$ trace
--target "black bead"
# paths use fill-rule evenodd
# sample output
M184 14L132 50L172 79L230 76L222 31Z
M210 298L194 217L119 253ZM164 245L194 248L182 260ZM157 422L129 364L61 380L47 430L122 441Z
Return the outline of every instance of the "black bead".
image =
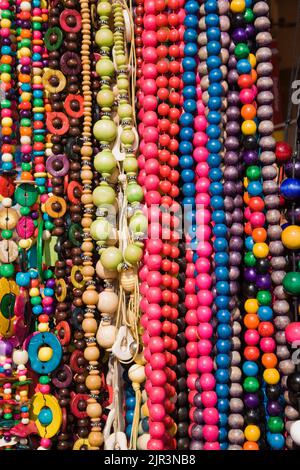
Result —
M298 372L294 372L293 374L289 375L287 379L287 383L288 389L295 393L300 393L300 373Z

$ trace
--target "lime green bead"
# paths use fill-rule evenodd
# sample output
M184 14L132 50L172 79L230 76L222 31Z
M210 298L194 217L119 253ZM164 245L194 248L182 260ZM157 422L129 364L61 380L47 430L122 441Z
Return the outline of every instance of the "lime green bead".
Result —
M111 90L103 89L105 90L100 90L97 95L97 104L101 107L107 107L111 108L114 102L114 95L112 91Z
M0 266L0 272L1 276L8 278L13 276L15 270L14 265L9 263L10 264L4 264Z
M243 386L244 390L249 393L253 393L259 390L259 386L260 387L258 379L254 377L247 377L244 381Z
M246 171L246 175L248 179L252 181L260 179L261 173L261 171L259 167L255 165L251 166L249 166Z
M105 174L111 174L114 169L116 168L117 164L116 160L113 154L110 150L103 150L96 155L94 161L94 165L97 172Z
M147 231L148 225L147 218L141 213L136 213L131 219L129 225L129 227L132 233L141 233L145 234Z
M255 17L252 9L248 8L247 8L244 13L244 18L247 23L251 23L253 22Z
M97 13L100 17L101 16L109 17L111 13L112 9L112 7L110 3L108 2L99 2L97 6Z
M3 239L11 239L13 235L13 231L8 229L4 229L1 233Z
M260 305L270 305L271 303L272 297L270 292L268 291L262 290L257 293L257 300Z
M99 30L98 30L95 36L95 40L96 44L100 47L110 47L112 46L114 42L114 38L113 33L111 30L102 28Z
M117 86L119 91L122 90L128 90L129 86L129 82L127 78L118 78L117 82Z
M101 185L97 187L96 187L94 191L93 192L93 203L98 207L102 206L103 205L113 205L116 199L116 194L113 188L107 185Z
M247 45L243 43L240 43L235 47L234 52L235 55L238 60L245 58L247 58L250 52L250 51Z
M256 262L256 259L252 252L247 252L244 257L244 262L247 267L251 267L255 266Z
M300 272L290 272L285 275L285 276L283 280L283 286L287 293L297 296L300 294Z
M96 70L97 74L101 77L112 77L114 74L114 66L113 62L109 59L102 59L98 61L96 65Z
M97 241L104 241L108 240L109 237L112 229L111 225L107 220L103 219L99 219L93 221L90 228L90 232L93 239Z
M267 422L268 428L272 433L280 433L282 432L284 428L284 424L282 419L280 417L276 416L277 417L270 417Z
M120 104L118 108L118 114L121 119L123 119L130 118L132 115L132 106L127 103L123 103L125 104Z
M143 250L141 248L134 244L129 244L126 248L124 252L124 260L133 265L137 264L142 258L143 254Z
M120 137L121 141L124 145L133 145L133 144L135 140L135 135L133 131L128 129L129 130L123 130Z
M127 173L136 173L138 169L138 166L137 159L133 157L128 157L124 159L123 165L124 171Z
M100 259L103 266L105 268L109 270L116 270L119 264L122 262L123 258L121 250L115 247L107 247L102 253Z
M141 186L137 184L133 183L135 184L129 184L127 187L126 193L127 197L129 203L137 202L141 202L143 200L144 196L143 190Z
M109 142L113 142L115 139L117 135L117 129L116 125L113 121L109 120L100 120L95 123L95 124L93 128L93 132L95 137L98 141Z

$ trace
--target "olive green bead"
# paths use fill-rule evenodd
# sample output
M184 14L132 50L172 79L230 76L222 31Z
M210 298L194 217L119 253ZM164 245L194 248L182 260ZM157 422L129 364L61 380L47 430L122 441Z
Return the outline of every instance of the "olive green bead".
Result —
M133 131L131 130L123 130L120 137L121 141L124 145L133 145L133 144L135 140L135 135Z
M118 54L116 57L116 63L118 67L125 65L126 65L127 60L125 55L123 54Z
M120 104L118 107L118 114L121 119L131 118L132 116L132 107L130 104L126 103L127 104Z
M111 174L112 171L116 168L117 164L116 160L114 156L110 150L103 150L96 155L94 161L94 166L96 170L100 173Z
M95 36L95 40L96 44L100 47L112 47L114 40L113 32L109 29L100 28L102 29L98 30Z
M137 184L133 183L135 184L129 184L127 187L126 193L127 199L129 203L137 202L141 202L143 200L144 196L143 190L141 186Z
M142 258L143 254L143 250L141 248L134 244L129 244L126 248L124 252L124 260L133 265L137 264Z
M101 185L97 187L96 187L93 192L93 203L98 207L104 205L113 205L116 199L116 194L113 188L107 185Z
M122 90L128 90L129 86L129 82L127 78L118 78L117 82L117 86L119 91Z
M109 17L112 11L112 6L109 2L103 1L105 2L99 2L97 6L97 13L100 17L101 16Z
M119 264L123 261L123 257L120 249L119 249L115 247L107 247L102 253L100 259L103 266L105 268L109 270L116 270Z
M117 128L115 123L111 120L105 120L103 119L98 121L94 124L93 131L95 138L99 141L108 142L112 142L116 139L117 133Z
M114 95L112 91L111 90L103 89L104 90L100 90L97 95L97 103L99 106L100 107L107 107L111 108L114 102Z
M300 294L300 272L290 272L285 275L285 276L283 280L283 286L286 292L289 294L297 296Z
M137 213L130 219L129 226L129 227L132 233L141 233L145 234L147 232L148 224L147 218L141 213Z
M105 58L98 61L96 65L96 70L97 74L101 77L111 77L114 75L114 71L115 71L113 62L109 59Z

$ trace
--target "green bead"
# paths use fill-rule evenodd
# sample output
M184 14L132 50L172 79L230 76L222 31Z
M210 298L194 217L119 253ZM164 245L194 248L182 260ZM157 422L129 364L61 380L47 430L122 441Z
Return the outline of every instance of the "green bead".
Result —
M93 203L98 207L102 206L103 205L113 205L116 199L116 194L113 188L107 185L101 185L97 187L96 187L94 191L93 192Z
M97 104L101 107L107 107L111 108L114 102L114 95L112 91L111 90L103 89L105 90L100 90L97 95Z
M29 163L22 163L21 166L22 170L25 171L30 171L31 169L31 164Z
M133 144L135 140L135 135L133 131L131 130L123 130L121 134L121 142L125 145L133 145Z
M128 90L129 86L129 82L127 78L118 78L117 82L117 86L119 91L122 90Z
M246 58L249 56L250 51L247 45L243 43L240 43L235 47L234 52L235 55L238 60Z
M256 259L252 252L247 252L244 256L244 262L247 267L251 267L255 266L256 262Z
M13 235L13 231L8 229L4 229L1 234L3 239L11 239Z
M289 294L297 296L300 294L300 272L290 272L285 275L285 276L283 280L283 286L286 292Z
M42 99L37 98L33 100L33 103L34 107L43 107L44 105L44 103Z
M137 159L133 157L126 157L123 163L123 167L125 172L128 173L136 173L138 169L138 166Z
M31 126L31 122L30 119L26 118L22 118L20 122L20 126L25 127L29 127Z
M8 420L9 419L11 419L13 415L10 413L4 413L4 418Z
M260 305L270 305L271 303L272 297L270 292L268 291L262 290L257 293L257 300Z
M11 70L11 66L8 64L1 64L0 67L0 71L5 73L9 73Z
M252 9L251 8L247 8L244 13L244 18L247 23L251 23L253 22L255 17Z
M4 264L0 266L0 270L1 276L8 278L8 277L12 277L14 273L15 269L14 270L14 265L9 263L10 264Z
M141 248L134 244L129 244L126 248L124 252L124 259L129 263L133 265L137 264L142 258L143 254L143 250Z
M35 21L32 23L33 30L40 30L42 26L43 25L39 22Z
M97 74L101 77L112 77L114 74L114 66L113 62L109 59L105 58L107 59L102 59L97 62L96 66L96 70Z
M98 30L95 36L95 40L96 44L100 47L110 47L112 46L114 42L114 39L113 32L109 29L100 28L102 29Z
M109 238L112 229L111 225L107 220L103 219L97 219L92 222L90 229L90 232L93 239L97 241L107 241Z
M261 173L261 171L259 167L254 165L253 166L249 166L246 171L246 175L248 179L252 181L260 179Z
M125 104L120 104L118 107L118 114L121 119L123 119L130 118L132 115L132 108L130 104L126 103L127 104L123 103Z
M30 208L30 207L21 206L20 209L20 211L21 215L25 215L23 216L29 215L31 211Z
M50 231L54 228L54 224L50 221L47 220L45 223L45 229Z
M19 185L15 191L15 198L16 202L23 206L31 207L36 202L38 197L38 193L36 187L35 187L28 183L23 183Z
M134 234L139 233L144 234L147 232L148 224L147 218L141 213L136 213L130 220L129 227L132 233Z
M144 196L143 190L141 186L137 184L133 183L135 184L129 184L127 187L126 193L127 197L129 203L137 202L141 202L143 200Z
M31 303L33 306L40 305L42 301L42 298L39 296L34 296L36 297L31 297Z
M39 381L39 383L43 384L47 384L50 383L50 379L49 377L44 375L45 376L40 376Z
M103 119L96 122L93 128L93 132L95 137L98 141L109 142L113 142L115 139L117 135L117 128L115 123L114 122L110 120L105 120Z
M6 99L2 99L4 100L1 100L1 108L10 108L11 106L11 101Z
M248 377L244 380L243 387L246 392L253 393L259 390L259 382L257 378L253 377Z
M116 168L117 164L116 160L113 154L110 150L103 150L96 155L94 159L94 164L95 168L99 173L104 174L111 174L114 169Z
M110 3L108 2L99 2L97 6L97 14L100 16L109 17L111 13L112 9L112 7Z
M101 257L101 262L104 268L108 269L109 270L116 270L119 264L122 262L123 258L121 250L115 247L108 247L102 252Z
M47 279L51 279L53 277L53 273L52 270L48 269L46 270L45 270L43 274L44 274L44 277L47 281Z
M12 14L10 10L3 10L1 14L1 17L4 19L10 19L12 16Z
M282 418L281 418L277 416L274 417L270 417L267 422L268 428L272 433L280 433L282 432L284 428L284 424Z
M38 189L39 194L44 194L46 191L46 187L44 186L40 186L36 189Z

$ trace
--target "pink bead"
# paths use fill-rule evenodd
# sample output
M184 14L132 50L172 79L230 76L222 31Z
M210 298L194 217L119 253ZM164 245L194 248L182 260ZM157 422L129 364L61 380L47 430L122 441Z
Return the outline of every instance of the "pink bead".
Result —
M276 343L274 339L270 337L265 337L267 338L262 338L260 342L260 346L261 350L265 353L270 353L275 351L276 347Z
M166 393L164 388L160 387L152 387L149 393L148 392L148 396L152 403L155 404L160 403L160 404L164 402L166 398Z
M198 359L197 367L198 366L199 373L208 373L212 371L213 369L213 360L208 356L203 356Z
M246 331L244 337L247 344L247 345L254 346L258 344L260 337L259 333L255 330L254 329L250 329Z
M248 220L250 220L252 213L251 214L251 210L248 206L246 209L245 207L244 214L245 218Z
M147 279L147 278L149 271L148 267L145 265L143 265L141 269L139 271L139 277L141 281L146 281L146 279L149 284L149 281Z
M208 355L211 353L212 349L212 345L210 341L206 339L201 339L198 343L198 351L199 355L204 356L204 355Z
M158 132L157 128L153 127L154 126L150 126L145 128L143 136L144 138L145 143L150 142L154 142L158 140Z
M142 315L140 322L142 327L145 329L147 328L148 323L148 319L147 315Z
M156 143L152 142L144 143L144 146L143 153L146 159L146 160L152 158L154 159L158 157L158 148ZM160 164L157 161L158 165Z
M156 320L161 318L161 308L159 304L151 303L152 304L148 304L147 310L146 310L149 320Z
M286 339L291 345L293 342L300 341L300 322L295 322L291 323L286 327L285 332Z
M195 383L198 377L198 374L194 373L190 373L187 378L187 385L189 389L194 390L195 390Z
M188 342L186 346L186 351L188 356L194 358L198 357L198 347L197 342Z
M193 156L195 160L195 161L200 162L206 161L209 153L206 147L198 147L197 149L196 147L193 153Z
M158 74L157 69L155 65L150 63L148 64L144 64L142 68L142 70L144 78L151 78L155 79L156 78Z
M166 413L165 408L162 404L149 404L149 400L148 399L148 404L150 416L153 421L163 421L164 418Z
M196 261L195 266L198 273L206 273L210 271L210 263L208 259L203 257L196 259Z
M208 258L212 253L212 248L211 244L205 241L204 242L200 241L197 247L197 253L200 257L201 256Z
M145 79L143 82L142 87L142 91L146 94L148 95L157 93L157 88L156 81L153 79ZM145 125L146 127L146 123L144 123Z
M195 198L196 204L201 207L206 208L210 205L210 195L207 193L198 193Z
M39 391L44 394L49 394L51 389L49 385L45 384L39 384Z
M147 300L151 303L160 303L162 299L161 289L157 287L153 287L149 288L146 294L146 296ZM149 267L149 264L148 265Z
M51 297L44 297L42 301L43 306L49 306L53 304L53 298Z
M10 36L10 29L8 28L1 28L0 33L1 37L2 37L6 38Z
M39 164L35 166L35 172L44 172L45 168L45 166L41 164Z
M48 197L48 195L44 194L40 196L40 199L42 203L45 203L47 201Z
M199 178L196 183L196 188L197 192L204 192L204 193L208 191L210 184L210 183L209 179L204 176L202 176L198 174Z
M144 47L156 47L157 45L157 39L156 32L154 31L148 30L144 30L142 34L142 38Z
M211 309L207 306L199 306L197 310L197 314L199 322L206 323L204 322L208 322L211 320L212 314Z
M253 228L262 227L264 226L265 222L265 215L261 212L255 212L251 214L250 218L250 222Z
M199 162L196 167L196 171L199 177L207 177L209 172L209 164L208 166L207 162Z
M140 285L140 291L143 296L145 296L147 291L148 291L149 286L148 286L147 282L142 282Z
M147 444L147 449L149 450L156 451L160 451L164 450L164 443L162 440L156 439L149 439L149 440Z
M1 116L4 117L11 117L12 115L12 110L8 108L4 108L6 109L2 109L1 112Z
M192 278L188 278L190 279L186 279L185 283L185 287L184 287L186 295L187 294L193 294L195 291L196 284L196 280Z
M143 102L144 110L146 111L151 110L155 110L157 106L157 98L153 95L149 95L144 97ZM154 140L153 140L152 142L158 142Z
M197 326L198 320L196 310L188 310L185 316L185 320L187 324L192 326Z
M253 90L248 89L244 89L240 91L240 99L243 104L251 104L255 98L255 94L254 94Z
M145 196L145 200L147 205L150 206L154 204L158 204L159 205L161 201L161 196L159 192L157 191L152 190L148 192L147 192Z
M149 363L145 365L145 371L146 377L150 378L152 373L152 368L150 364L151 363ZM152 390L152 383L150 382L146 382L147 388L147 392L148 394L151 388ZM148 348L145 348L144 353L146 359L146 355L149 356L150 354L150 352ZM150 361L150 358L149 359Z
M186 362L186 368L189 374L196 374L197 372L197 359L195 358L188 358Z
M185 330L185 336L188 341L197 341L198 339L198 335L197 326L187 326Z
M212 281L210 275L206 273L201 273L197 275L196 280L197 285L199 289L210 289Z
M207 121L204 115L199 115L195 117L194 122L194 126L196 131L200 131L204 132L206 129L207 125Z
M200 131L195 133L193 139L193 143L195 147L205 146L207 144L208 138L207 134L205 134L205 133Z
M147 48L143 48L142 52L143 58L146 63L156 63L157 61L158 56L157 55L156 48L152 47L145 47Z
M211 425L217 425L218 423L219 418L219 414L216 408L207 408L203 410L203 417L206 424Z
M196 221L198 225L208 224L210 222L211 218L211 214L209 210L204 208L203 206L197 205L196 208Z
M220 450L220 446L219 442L215 441L217 442L206 442L203 447L204 450L211 451L216 451Z
M213 407L216 405L217 401L217 396L215 392L213 391L205 391L201 393L201 397L202 403L204 407Z
M203 291L198 292L197 296L198 298L199 304L203 306L209 306L212 304L213 300L213 293L207 290L203 290Z
M205 373L201 375L200 380L200 384L203 391L204 392L211 391L215 388L216 382L215 378L214 378L213 374L209 373Z
M203 428L203 436L206 441L211 442L215 442L218 437L218 433L219 431L217 426L209 425L204 425Z
M190 309L194 309L197 308L198 304L198 302L197 295L191 294L187 294L185 300L185 304L186 308Z
M201 339L209 339L212 337L213 333L213 328L211 324L209 323L203 323L198 325L198 332Z
M161 370L165 368L166 366L166 359L164 354L162 353L155 353L151 356L150 363L151 365L153 370Z
M162 370L154 370L156 371L152 371L150 375L150 379L153 386L158 386L160 387L165 385L167 381L167 378L165 372Z
M140 303L140 307L142 311L142 312L146 312L149 305L149 303L146 298L142 298L144 299L141 299Z
M146 245L148 252L152 255L159 255L161 252L163 247L163 243L162 240L158 239L148 239L146 243ZM161 262L161 258L160 256L159 266L158 267L158 271L160 268Z
M151 438L157 439L161 439L163 436L165 432L165 427L163 423L161 422L150 422L149 427L149 431Z
M147 191L153 190L157 190L158 189L160 180L159 179L157 175L149 175L145 178L144 187L145 187Z
M147 260L147 265L150 271L151 270L159 270L161 266L162 258L160 255L156 255L150 255L148 259Z
M192 278L194 275L195 271L195 267L193 263L188 263L186 269L186 275L188 278Z
M148 16L152 14L153 15L157 14L156 13L156 9L155 2L154 0L146 0L148 1L144 2L144 8L145 12Z
M161 277L162 279L161 273L158 271L152 271L148 273L147 278L147 282L150 287L155 286L157 287L160 286L161 282Z
M51 446L51 439L45 438L41 438L41 439L40 443L42 447L46 448L50 448Z
M158 336L161 334L162 330L162 323L158 320L151 320L148 322L147 329L147 330L150 336Z
M159 173L160 166L157 160L153 158L149 158L145 163L145 170L148 176L149 175L158 175Z

